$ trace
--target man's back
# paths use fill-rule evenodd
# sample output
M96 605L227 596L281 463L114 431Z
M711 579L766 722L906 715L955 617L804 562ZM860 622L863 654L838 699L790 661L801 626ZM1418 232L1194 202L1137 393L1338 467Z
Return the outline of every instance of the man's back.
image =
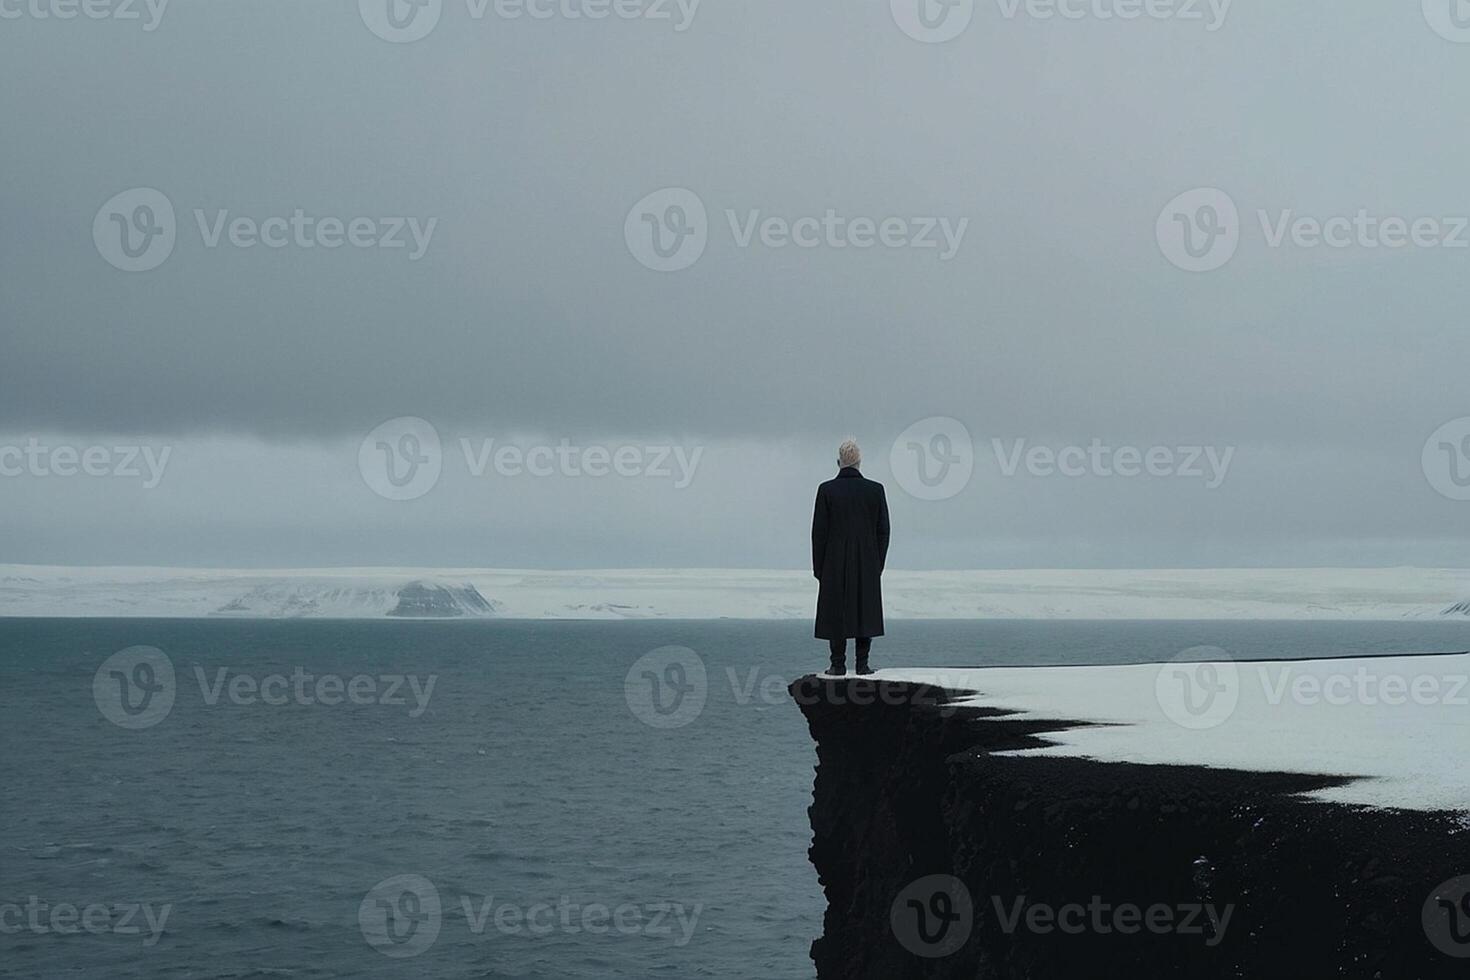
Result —
M880 483L864 478L855 466L843 466L837 477L818 486L812 526L813 572L820 582L816 622L816 636L823 639L868 638L883 635L881 580L890 538L890 527L885 491Z
M864 477L854 469L844 471L836 477L821 484L818 493L819 501L825 501L829 542L845 544L855 543L866 549L879 546L880 524L883 534L882 549L886 554L888 523L885 491L882 484Z

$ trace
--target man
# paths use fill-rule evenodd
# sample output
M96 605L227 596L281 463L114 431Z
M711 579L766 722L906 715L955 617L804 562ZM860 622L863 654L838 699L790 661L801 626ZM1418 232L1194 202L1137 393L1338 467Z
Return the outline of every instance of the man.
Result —
M872 638L884 634L881 591L881 580L890 538L889 516L883 486L860 475L861 453L857 443L849 438L838 447L838 476L821 484L817 492L812 528L813 570L820 583L815 625L815 637L829 640L831 658L830 675L846 674L846 639L856 639L856 674L872 674L869 659Z

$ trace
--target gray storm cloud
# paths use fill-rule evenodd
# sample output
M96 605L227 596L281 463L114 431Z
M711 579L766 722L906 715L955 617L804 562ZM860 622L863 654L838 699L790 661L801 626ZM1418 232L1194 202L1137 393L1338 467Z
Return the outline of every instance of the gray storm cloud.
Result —
M876 467L909 424L936 415L964 421L982 459L995 438L1011 444L1235 447L1229 477L1209 495L1159 482L980 475L968 493L908 513L908 565L1062 564L1449 563L1465 551L1468 506L1435 493L1419 468L1424 439L1447 421L1466 416L1470 248L1455 244L1470 137L1457 121L1470 53L1414 4L1360 9L1201 4L1207 19L1103 17L1120 4L1069 4L1077 18L1037 14L1044 4L979 3L959 36L929 45L891 4L703 3L594 20L575 2L536 17L450 0L421 40L384 41L354 4L164 5L141 20L40 17L47 0L25 0L0 23L0 95L6 186L0 193L0 428L11 445L32 437L178 446L154 506L94 527L96 487L64 490L27 476L0 480L8 535L26 561L295 562L798 565L802 514L840 436L856 432ZM435 488L451 517L361 498L345 511L384 530L370 545L330 503L364 491L353 465L357 442L385 418L428 418L449 442L534 433L545 439L705 446L705 468L670 508L615 482L501 496L517 509L476 508L478 483ZM1218 188L1238 211L1238 245L1223 267L1190 273L1171 260L1160 209L1192 188ZM1437 236L1399 247L1354 228L1349 246L1310 244L1312 227L1358 217L1436 221ZM159 242L160 208L103 204L135 187L160 191L172 212L168 255L144 272L106 241ZM703 248L688 266L661 272L628 242L629 226L676 244L691 229ZM668 187L692 192L705 220L693 230L664 206L634 207ZM194 467L245 445L256 466L229 482ZM296 535L303 500L321 503L316 543ZM777 518L780 529L750 538L695 515L738 526ZM234 521L200 537L211 507L223 500Z

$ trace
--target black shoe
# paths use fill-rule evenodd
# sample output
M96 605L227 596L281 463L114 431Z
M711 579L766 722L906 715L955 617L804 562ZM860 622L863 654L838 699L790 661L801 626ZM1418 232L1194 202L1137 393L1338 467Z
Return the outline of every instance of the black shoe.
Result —
M867 662L859 662L856 667L855 673L860 676L865 676L873 674L874 672Z
M846 672L846 668L845 661L832 661L827 672L831 676L845 676Z

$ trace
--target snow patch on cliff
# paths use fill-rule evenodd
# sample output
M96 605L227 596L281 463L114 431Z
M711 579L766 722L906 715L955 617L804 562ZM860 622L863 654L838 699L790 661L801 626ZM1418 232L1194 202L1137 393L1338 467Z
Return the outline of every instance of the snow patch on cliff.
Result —
M1091 722L1101 726L1054 732L1043 736L1052 746L1010 754L1077 757L1106 762L1179 765L1356 777L1351 784L1310 794L1321 800L1383 808L1470 812L1470 768L1464 764L1464 747L1470 744L1470 654L1452 654L1272 662L1190 661L1124 666L881 670L873 676L880 680L919 682L976 694L962 703L1016 712L1033 718Z

